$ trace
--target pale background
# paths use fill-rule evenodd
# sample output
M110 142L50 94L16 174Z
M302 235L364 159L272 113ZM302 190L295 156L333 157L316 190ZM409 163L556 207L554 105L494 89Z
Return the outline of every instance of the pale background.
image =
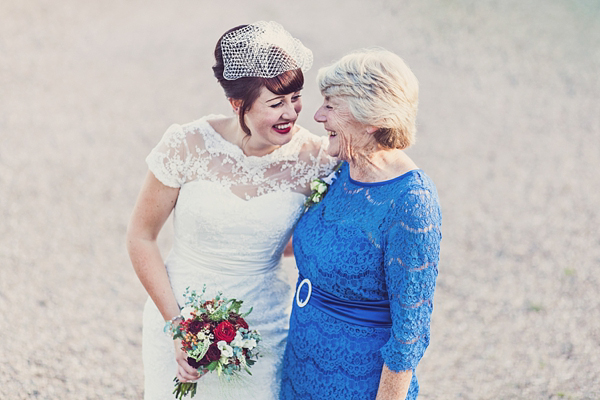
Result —
M230 113L228 105L211 72L213 48L221 33L234 26L259 20L277 20L315 52L315 66L307 75L301 124L320 135L323 129L311 119L321 99L314 83L317 69L355 48L378 45L398 53L412 67L421 84L418 142L409 154L436 181L443 206L443 243L430 346L418 369L422 399L600 399L600 212L600 4L595 0L476 0L371 1L345 0L265 1L2 0L0 10L0 399L140 399L142 395L141 316L145 294L128 261L124 237L129 216L146 169L144 158L172 122L186 123L208 113ZM161 247L168 252L170 225L161 239Z

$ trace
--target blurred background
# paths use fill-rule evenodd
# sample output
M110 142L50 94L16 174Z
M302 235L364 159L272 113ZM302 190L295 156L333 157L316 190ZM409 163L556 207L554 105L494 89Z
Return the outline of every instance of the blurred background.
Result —
M146 170L145 157L171 123L186 123L208 114L232 112L212 73L212 53L217 39L230 27L259 20L276 20L314 52L315 64L306 77L300 124L320 135L325 133L311 118L322 100L314 82L318 68L357 48L380 45L402 56L421 81L417 144L408 153L436 182L443 206L443 239L430 346L417 371L423 399L600 399L600 186L600 2L593 0L422 0L307 0L303 1L111 0L2 0L0 10L0 399L141 399L143 395L141 356L141 313L146 294L131 268L125 247L126 225ZM170 250L170 224L161 235L161 249Z

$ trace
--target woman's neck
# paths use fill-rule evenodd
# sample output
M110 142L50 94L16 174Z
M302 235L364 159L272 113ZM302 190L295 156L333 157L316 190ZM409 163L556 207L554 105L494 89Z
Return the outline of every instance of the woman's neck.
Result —
M251 135L244 132L239 123L237 116L230 119L227 129L228 134L226 139L239 147L240 147L243 152L246 156L255 156L260 157L269 154L281 146L271 144L260 140L260 137Z
M355 154L348 162L352 179L362 182L379 182L389 180L401 175L411 170L417 169L416 165L401 149L386 149L379 146L372 151Z
M274 145L261 142L254 136L246 134L242 131L245 135L242 139L240 147L246 156L255 156L260 157L271 153L282 146Z

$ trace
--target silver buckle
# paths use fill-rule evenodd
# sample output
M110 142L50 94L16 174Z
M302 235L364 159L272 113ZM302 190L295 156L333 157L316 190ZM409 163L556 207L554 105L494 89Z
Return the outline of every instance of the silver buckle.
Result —
M303 308L308 302L311 296L312 292L312 285L310 280L306 278L302 280L298 286L296 294L296 303L298 307ZM309 285L308 286L308 293L306 298L304 301L300 301L300 297L299 299L301 287L305 284Z

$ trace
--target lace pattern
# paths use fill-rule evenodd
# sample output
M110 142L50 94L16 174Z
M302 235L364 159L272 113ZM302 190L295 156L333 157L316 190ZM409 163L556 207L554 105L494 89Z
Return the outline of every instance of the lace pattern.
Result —
M349 178L348 165L344 163L340 174L321 203L311 207L298 223L294 236L294 249L299 271L316 286L338 297L353 300L373 300L390 299L393 328L374 328L351 325L333 318L308 305L303 308L294 307L285 355L281 399L317 399L322 398L375 399L384 362L393 371L414 370L408 399L417 398L418 382L414 371L429 343L429 330L441 238L441 213L435 187L429 178L420 170L412 171L390 181L372 184L356 182Z
M167 186L177 188L190 181L199 180L211 181L229 189L239 197L247 200L277 191L290 191L308 194L308 185L313 177L324 176L333 168L336 162L325 154L324 139L312 135L301 127L289 143L262 157L246 156L239 147L227 141L211 127L209 121L223 116L211 115L184 125L173 124L165 133L160 143L155 147L146 160L151 170L157 178Z

